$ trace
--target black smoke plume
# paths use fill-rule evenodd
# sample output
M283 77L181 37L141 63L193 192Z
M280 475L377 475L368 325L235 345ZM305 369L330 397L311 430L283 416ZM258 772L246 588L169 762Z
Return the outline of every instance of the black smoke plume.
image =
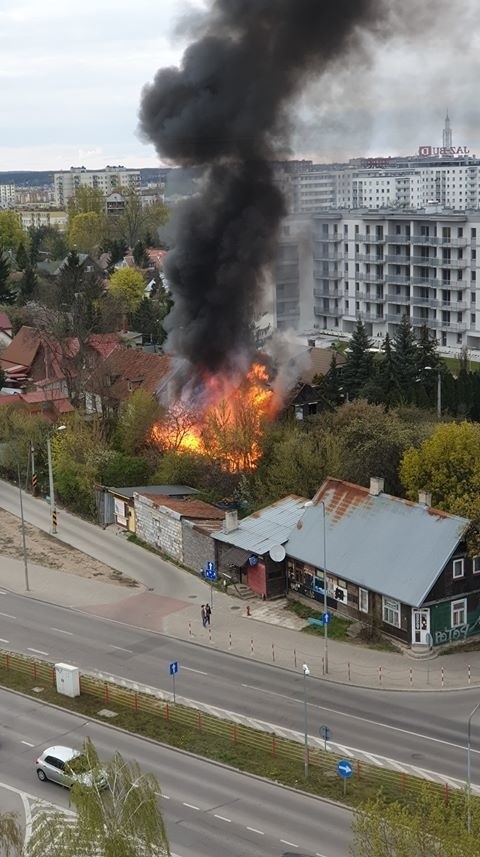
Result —
M252 351L252 316L262 290L266 270L273 260L277 230L284 211L283 199L274 181L272 161L286 153L290 134L289 105L308 77L320 74L334 60L350 52L361 28L376 28L381 0L215 0L203 23L201 35L186 49L180 68L159 69L152 84L145 86L140 109L140 129L151 140L162 158L183 166L207 166L209 171L201 193L188 202L179 222L174 246L166 258L166 273L173 292L174 306L168 320L170 349L188 360L194 374L221 371L231 373L244 368Z

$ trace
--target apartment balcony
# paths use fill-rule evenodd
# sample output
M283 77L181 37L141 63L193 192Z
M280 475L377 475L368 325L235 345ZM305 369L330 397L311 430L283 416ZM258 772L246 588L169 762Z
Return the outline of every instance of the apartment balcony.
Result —
M341 291L336 290L332 289L322 289L314 288L313 293L315 298L332 298L337 299L343 297L343 290Z
M411 244L411 236L403 234L401 235L387 234L386 239L387 243L400 244Z
M355 273L355 279L360 281L372 283L383 283L385 280L385 274L378 275L371 273Z
M355 234L354 238L356 242L361 242L369 244L376 244L385 243L386 238L383 235L382 237L375 235Z
M440 238L438 243L442 246L450 247L465 248L467 245L467 238Z
M468 326L467 322L449 322L439 321L438 326L442 329L454 332L466 332Z
M316 233L314 236L315 241L337 243L343 241L343 236L341 233L325 235L324 234Z
M384 256L379 256L372 254L355 254L355 261L362 262L378 264L383 264L385 260Z
M449 269L465 269L468 264L468 259L451 259L447 261L442 259L440 259L438 263L442 268Z
M425 325L429 328L433 328L438 329L441 325L441 321L435 318L420 316L414 316L410 318L411 325L414 327L422 327Z
M397 295L387 294L385 299L388 303L392 303L402 305L410 305L413 301L409 296L403 295Z
M403 265L411 265L411 256L405 255L387 255L384 260L388 263Z
M419 256L413 255L411 258L411 264L418 265L418 266L435 267L441 264L440 259L436 256Z
M314 279L319 280L338 280L343 279L343 274L339 271L324 271L318 268L314 268L313 275Z
M440 309L445 310L452 311L450 312L464 311L468 310L469 306L467 302L463 301L451 302L453 301L445 301L438 299L436 303Z
M320 261L335 262L343 260L343 252L333 253L329 253L315 250L313 256L313 261Z
M327 309L321 308L314 306L314 315L317 317L322 317L326 316L331 317L338 317L343 314L343 310L339 307L334 309Z
M385 280L389 283L400 285L409 285L412 281L409 276L387 273L385 276Z
M436 236L430 236L413 234L410 239L412 244L417 245L437 246L441 243L441 239Z
M379 322L377 323L386 321L386 316L382 314L383 315L378 315L375 313L364 312L360 312L359 314L362 320L366 321Z
M389 322L400 324L402 320L402 318L406 315L408 319L410 316L409 312L397 314L388 313L383 317Z
M412 276L410 279L410 283L416 285L421 285L425 287L432 288L437 288L442 281L435 277L424 277Z
M424 298L413 296L410 301L412 307L416 306L423 307L438 308L441 303L439 299L431 298Z

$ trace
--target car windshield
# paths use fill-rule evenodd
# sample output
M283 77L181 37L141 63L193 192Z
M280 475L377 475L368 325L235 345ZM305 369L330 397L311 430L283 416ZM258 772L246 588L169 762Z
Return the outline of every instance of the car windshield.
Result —
M86 755L84 754L79 754L68 762L65 766L67 772L77 775L83 774L88 772L91 770L91 766Z

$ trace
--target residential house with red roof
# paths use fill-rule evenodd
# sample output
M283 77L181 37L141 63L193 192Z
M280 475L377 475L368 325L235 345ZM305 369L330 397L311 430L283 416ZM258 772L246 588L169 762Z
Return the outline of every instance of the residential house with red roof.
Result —
M141 389L151 394L155 395L162 384L166 383L171 372L171 360L169 356L156 354L146 353L140 350L118 347L92 372L85 386L85 406L86 412L92 414L96 413L101 414L115 413L134 391Z

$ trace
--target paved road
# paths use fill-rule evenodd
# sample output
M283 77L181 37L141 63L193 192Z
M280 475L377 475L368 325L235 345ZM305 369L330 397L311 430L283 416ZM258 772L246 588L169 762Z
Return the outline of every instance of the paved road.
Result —
M351 814L342 808L230 770L87 721L83 718L46 707L40 703L0 690L0 767L3 779L10 786L66 809L68 805L68 793L52 783L40 783L35 776L34 759L47 746L60 742L79 747L87 734L92 738L103 757L108 758L117 750L127 759L136 759L143 770L155 772L160 781L164 795L163 806L172 850L180 857L231 857L293 857L348 857Z
M97 617L36 601L2 591L0 595L0 646L49 660L71 662L87 670L109 673L170 691L169 663L176 659L180 664L180 673L177 679L177 693L184 697L281 726L301 731L303 727L303 677L300 672L288 671L155 633L147 632ZM312 677L308 684L311 730L318 735L318 728L323 722L331 728L333 742L461 779L465 776L465 733L467 716L480 698L479 690L449 693L418 693L373 691L329 683ZM473 724L473 781L480 784L480 721Z

